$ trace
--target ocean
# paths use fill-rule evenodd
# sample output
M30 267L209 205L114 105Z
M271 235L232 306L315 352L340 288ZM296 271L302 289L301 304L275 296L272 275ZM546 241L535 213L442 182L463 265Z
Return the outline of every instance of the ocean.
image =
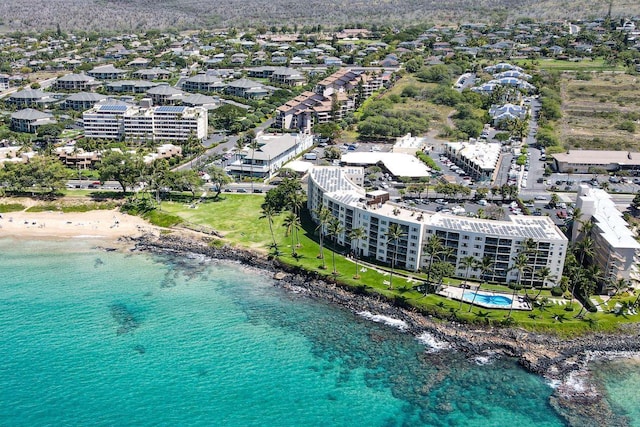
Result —
M521 369L512 358L469 359L448 349L439 349L427 336L422 340L350 312L276 287L269 276L237 264L194 258L99 250L91 239L48 241L0 239L0 425L5 426L210 426L214 425L235 426L563 426L564 422L548 403L554 389L542 379ZM638 366L619 368L615 361L601 380L612 396L622 400L615 403L616 411L629 415L636 426L640 420L638 397L628 391L637 389L629 372L640 373Z

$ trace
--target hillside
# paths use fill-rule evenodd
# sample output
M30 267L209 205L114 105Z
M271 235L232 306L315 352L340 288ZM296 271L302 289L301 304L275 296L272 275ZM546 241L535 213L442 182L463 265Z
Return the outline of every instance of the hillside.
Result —
M88 30L115 30L122 31L172 27L177 29L261 25L278 27L311 24L324 26L386 24L403 25L421 22L459 23L469 21L509 22L521 17L529 17L535 19L577 19L581 17L605 16L608 6L608 1L577 0L569 3L558 0L535 1L531 0L452 0L445 2L433 0L358 0L347 2L340 0L319 0L306 4L292 0L219 0L214 2L206 0L5 0L0 5L1 26L4 31L19 30L38 30L55 28L58 23L63 30L83 29ZM613 16L627 16L640 14L640 2L632 0L617 0L613 6Z

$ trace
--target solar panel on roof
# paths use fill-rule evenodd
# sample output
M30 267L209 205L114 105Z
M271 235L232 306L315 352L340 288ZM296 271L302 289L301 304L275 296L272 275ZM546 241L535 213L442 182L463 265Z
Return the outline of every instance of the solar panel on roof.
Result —
M179 113L181 113L185 111L186 107L182 106L159 106L161 107L157 107L156 112Z
M129 108L125 105L104 105L100 107L99 111L104 112L124 112Z

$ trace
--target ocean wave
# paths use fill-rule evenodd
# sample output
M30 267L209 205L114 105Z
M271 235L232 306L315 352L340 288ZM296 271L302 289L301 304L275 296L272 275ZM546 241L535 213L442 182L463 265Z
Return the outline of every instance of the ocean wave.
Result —
M394 327L402 331L407 330L408 326L406 322L402 320L393 318L388 316L375 314L375 315L368 311L362 311L357 313L359 316L377 323L382 323L388 326Z
M488 365L494 363L500 356L497 352L493 351L484 351L483 354L473 357L474 362L478 365L480 366L484 365Z
M446 349L450 347L449 343L442 341L437 340L433 335L427 332L422 333L415 338L421 343L428 347L430 351L435 352Z

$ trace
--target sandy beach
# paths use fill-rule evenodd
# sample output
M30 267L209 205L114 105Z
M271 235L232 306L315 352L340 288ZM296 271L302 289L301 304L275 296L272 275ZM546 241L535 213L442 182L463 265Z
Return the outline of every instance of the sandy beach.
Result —
M115 210L98 210L81 213L66 213L50 211L33 213L21 211L0 214L0 237L76 238L81 237L114 240L124 236L136 237L146 233L154 233L158 230L139 217L124 214Z

